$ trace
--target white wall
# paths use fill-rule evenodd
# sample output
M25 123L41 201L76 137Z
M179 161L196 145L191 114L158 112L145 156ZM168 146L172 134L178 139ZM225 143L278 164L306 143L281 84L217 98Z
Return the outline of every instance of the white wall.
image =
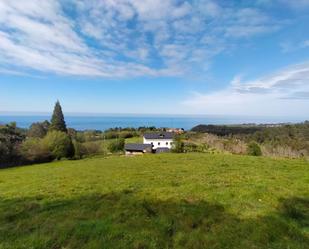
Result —
M143 141L143 143L146 144L153 144L153 149L157 149L159 147L165 147L171 149L172 147L172 145L173 139L146 139L144 136Z

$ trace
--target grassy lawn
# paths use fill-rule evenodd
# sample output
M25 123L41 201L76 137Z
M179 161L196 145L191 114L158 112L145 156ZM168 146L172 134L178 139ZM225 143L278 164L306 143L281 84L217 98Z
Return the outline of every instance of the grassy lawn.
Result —
M143 143L143 138L141 137L131 137L133 138L129 138L125 139L126 143Z
M248 157L247 156L194 154L163 154L137 157L119 157L97 158L74 161L63 161L31 166L0 170L0 249L9 248L146 248L276 248L280 249L309 248L309 163L305 161Z

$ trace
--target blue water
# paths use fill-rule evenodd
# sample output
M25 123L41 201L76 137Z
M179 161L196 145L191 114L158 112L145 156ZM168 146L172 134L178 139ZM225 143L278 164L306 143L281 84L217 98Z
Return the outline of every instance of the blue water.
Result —
M102 115L100 116L66 116L65 118L67 126L79 130L95 129L98 130L105 130L109 128L120 127L134 127L136 128L142 126L168 127L181 128L188 130L199 124L226 124L261 123L266 124L264 123L301 122L305 120L300 118L276 117L264 117L242 116L225 116L221 115L193 116L176 116L142 115ZM34 122L40 122L46 120L50 120L50 116L12 115L0 115L0 124L5 124L13 121L17 122L17 126L23 128L27 128Z

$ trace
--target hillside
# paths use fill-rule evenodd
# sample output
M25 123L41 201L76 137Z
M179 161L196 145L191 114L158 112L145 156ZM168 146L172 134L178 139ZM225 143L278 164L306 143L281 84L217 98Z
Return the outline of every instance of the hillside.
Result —
M45 164L0 170L0 248L159 248L308 248L309 240L309 194L308 190L309 176L309 163L304 160L291 160L229 155L196 154L173 154L151 155L130 158L119 156L71 161L62 161Z

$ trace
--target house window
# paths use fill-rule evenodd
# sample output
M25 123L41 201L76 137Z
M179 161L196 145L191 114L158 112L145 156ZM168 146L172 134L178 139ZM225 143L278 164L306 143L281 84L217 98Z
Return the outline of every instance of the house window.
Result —
M160 144L160 142L158 142L158 147Z
M166 145L168 145L168 142L166 142Z

